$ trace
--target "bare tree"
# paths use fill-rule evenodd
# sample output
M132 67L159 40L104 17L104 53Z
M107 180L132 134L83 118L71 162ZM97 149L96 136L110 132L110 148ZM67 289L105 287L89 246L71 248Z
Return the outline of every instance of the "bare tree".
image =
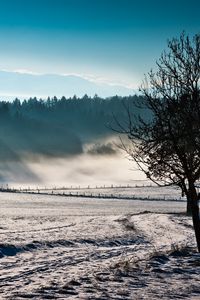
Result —
M180 187L182 191L187 197L188 207L191 211L198 249L200 253L200 225L198 200L198 194L196 188L196 184L200 177L200 70L200 33L191 38L183 32L179 38L175 38L168 42L168 51L163 53L157 63L157 72L150 71L142 84L141 91L144 96L143 107L149 110L149 119L140 117L136 120L131 113L130 107L126 107L127 113L127 124L119 124L118 130L122 133L126 134L131 142L131 147L124 146L126 151L148 178L158 184L170 185L174 184Z

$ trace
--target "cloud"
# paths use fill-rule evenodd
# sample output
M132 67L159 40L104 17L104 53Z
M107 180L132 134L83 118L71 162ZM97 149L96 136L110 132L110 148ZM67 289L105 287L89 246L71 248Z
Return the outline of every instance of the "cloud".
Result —
M10 71L5 69L0 71L0 85L1 95L15 95L15 97L26 97L26 95L33 96L41 97L45 98L49 96L53 96L62 97L60 96L72 97L75 95L81 97L86 94L93 96L96 94L103 97L109 97L115 95L123 96L127 96L134 93L135 91L129 83L114 81L110 79L90 74L70 73L59 74L53 73L40 73L34 72L30 70L24 69L18 69Z
M14 72L13 73L25 74L36 75L34 76L43 75L45 74L40 73L25 69L17 69L12 71Z
M115 146L114 148L114 144L110 142L103 144L98 143L91 146L89 150L88 148L88 154L95 155L113 155L117 154L118 151L117 150Z

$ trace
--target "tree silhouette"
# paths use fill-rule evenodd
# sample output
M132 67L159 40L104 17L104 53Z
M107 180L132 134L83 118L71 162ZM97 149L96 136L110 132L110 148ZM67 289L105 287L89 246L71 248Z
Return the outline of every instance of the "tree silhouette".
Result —
M157 71L148 73L141 87L141 92L145 96L139 107L150 110L148 119L138 117L137 120L133 117L130 107L126 106L128 116L126 124L119 124L119 131L126 134L132 143L129 147L122 145L130 156L137 164L140 170L144 171L146 176L157 184L166 185L174 184L180 187L182 191L187 197L187 211L191 211L198 249L200 253L200 225L198 199L196 184L200 177L200 69L200 35L198 34L191 38L183 32L179 38L175 38L168 42L168 52L163 52L157 63Z

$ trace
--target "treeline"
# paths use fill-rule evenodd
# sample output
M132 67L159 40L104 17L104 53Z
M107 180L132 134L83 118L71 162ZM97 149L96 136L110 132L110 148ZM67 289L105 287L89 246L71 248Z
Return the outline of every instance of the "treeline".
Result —
M34 98L22 101L16 99L12 102L0 101L0 158L7 159L19 159L21 155L40 154L54 156L79 154L83 151L82 147L84 142L90 141L99 137L114 134L109 127L115 118L121 122L125 121L127 117L127 113L124 107L129 105L137 111L136 102L142 100L140 96L136 96L121 97L117 96L105 99L101 98L96 95L91 98L86 95L81 98L74 97L66 99L64 96L60 99L55 97L45 100Z

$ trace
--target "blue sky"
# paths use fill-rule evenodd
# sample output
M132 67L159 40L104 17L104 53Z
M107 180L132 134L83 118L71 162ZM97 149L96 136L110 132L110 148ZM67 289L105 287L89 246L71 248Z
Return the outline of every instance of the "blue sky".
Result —
M191 35L200 32L200 20L199 16L200 6L200 1L194 0L186 1L172 0L165 1L104 0L0 0L0 70L15 70L39 73L76 74L99 81L118 83L135 88L139 86L144 76L150 68L155 66L155 61L166 47L167 39L179 35L183 29Z

